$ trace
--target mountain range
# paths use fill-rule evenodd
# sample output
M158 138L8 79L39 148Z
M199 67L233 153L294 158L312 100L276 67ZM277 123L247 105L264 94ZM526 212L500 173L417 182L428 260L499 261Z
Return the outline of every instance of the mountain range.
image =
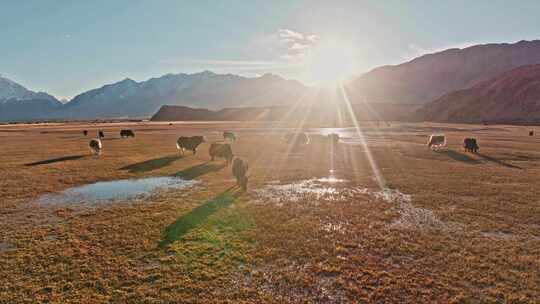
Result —
M503 103L508 107L514 107L518 100L525 104L522 109L531 109L540 96L536 91L527 91L527 98L523 98L522 91L500 92L497 98L485 92L485 83L494 82L507 90L515 76L525 88L532 81L537 81L534 71L528 79L514 69L540 64L540 40L511 43L477 45L461 49L450 49L422 56L401 64L376 68L346 83L345 89L352 104L386 104L372 107L392 112L398 109L404 113L423 106L412 118L416 119L456 121L478 121L478 116L459 117L459 111L465 111L474 104L472 95L479 94L479 98L475 107L481 109L494 106L493 102ZM204 108L214 111L225 108L286 106L295 103L316 105L327 102L324 94L295 80L289 80L270 74L252 78L229 74L217 74L206 71L194 74L170 74L140 82L127 79L82 93L65 103L46 93L32 91L6 78L0 77L0 120L6 121L17 120L82 119L131 117L149 117L166 104L194 108ZM509 121L534 120L539 114L506 108L507 116L495 111L483 111L481 120L495 121L503 118ZM397 116L391 115L381 118L390 119ZM503 84L499 79L506 79Z
M236 106L265 106L285 104L293 100L299 99L306 91L307 87L295 80L286 80L276 75L266 74L260 77L250 78L229 74L221 75L206 71L201 73L191 74L168 74L158 78L152 78L146 81L138 82L128 78L118 82L85 92L76 96L64 105L51 96L43 93L35 93L3 77L3 82L13 84L5 89L5 95L9 97L1 105L0 120L64 119L84 119L126 117L147 117L153 114L163 105L181 105L214 109ZM30 110L33 105L36 111Z
M466 89L458 90L447 94L436 100L425 105L416 112L417 119L441 122L480 123L517 123L540 124L540 64L520 67L504 73Z
M348 84L349 95L354 99L361 99L367 102L383 102L426 103L434 100L449 92L469 87L494 77L499 74L513 69L522 66L540 63L540 40L522 41L512 44L505 43L476 45L462 49L454 48L431 54L424 55L399 65L380 67L362 75Z

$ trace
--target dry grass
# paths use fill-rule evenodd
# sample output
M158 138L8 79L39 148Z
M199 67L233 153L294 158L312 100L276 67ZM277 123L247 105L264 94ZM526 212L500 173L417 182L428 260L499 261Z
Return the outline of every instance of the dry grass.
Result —
M380 302L402 303L539 303L540 297L540 138L527 136L527 128L501 126L431 125L395 125L367 138L371 152L391 192L380 192L362 144L341 144L333 157L328 143L317 136L307 150L291 150L277 133L260 134L266 126L250 124L139 124L129 124L136 132L136 139L119 139L118 130L126 126L120 124L88 125L66 124L43 126L1 126L0 183L0 303L48 302L61 303L145 302L222 303L306 303ZM163 190L146 198L93 206L39 206L34 201L40 195L95 181L161 175L174 175L202 181L200 185L190 190ZM237 128L240 139L233 144L234 152L250 160L250 190L244 194L235 189L230 167L224 168L221 162L208 163L207 144L202 145L197 156L178 157L174 141L179 135L204 134L211 140L220 140L220 130ZM286 185L329 175L330 168L343 182L320 185L324 191L292 191L270 193L268 189L288 189ZM106 131L103 156L91 157L82 130L99 128ZM451 144L447 151L436 152L428 151L424 145L428 134L434 131L445 131ZM481 155L474 155L461 152L458 144L462 138L471 135L478 137Z

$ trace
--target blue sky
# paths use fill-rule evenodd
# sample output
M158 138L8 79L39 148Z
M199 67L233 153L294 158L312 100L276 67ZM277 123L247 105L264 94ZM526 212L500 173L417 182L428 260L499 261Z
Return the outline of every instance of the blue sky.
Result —
M128 77L137 80L143 80L168 73L195 72L204 70L253 76L268 72L310 83L314 82L313 75L306 71L306 56L320 45L326 44L338 49L347 49L354 58L354 72L361 73L379 65L399 63L424 53L451 47L491 42L514 42L520 40L540 39L540 1L405 1L237 1L98 0L90 1L44 0L6 1L0 3L0 73L34 90L43 90L59 97L71 97L83 91ZM336 62L344 57L336 54ZM332 60L324 68L332 67Z

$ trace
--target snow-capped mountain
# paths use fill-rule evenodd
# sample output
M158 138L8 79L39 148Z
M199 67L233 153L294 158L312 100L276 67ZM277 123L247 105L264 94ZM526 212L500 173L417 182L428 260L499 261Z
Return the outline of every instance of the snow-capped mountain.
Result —
M298 81L286 80L278 76L267 74L260 77L251 78L228 74L217 74L206 71L201 73L191 74L168 74L158 78L152 78L146 81L138 82L128 79L80 94L67 103L57 114L63 117L76 119L85 118L131 116L149 116L153 114L163 105L180 105L200 108L217 109L236 106L264 106L285 104L294 100L298 100L308 89Z
M43 92L36 92L29 90L23 86L5 77L0 77L0 121L24 120L47 119L51 116L49 115L62 107L62 103L58 101L55 97Z
M11 80L0 75L0 102L5 102L9 100L23 100L40 99L47 100L58 101L55 97L43 92L36 92L29 90L23 86Z

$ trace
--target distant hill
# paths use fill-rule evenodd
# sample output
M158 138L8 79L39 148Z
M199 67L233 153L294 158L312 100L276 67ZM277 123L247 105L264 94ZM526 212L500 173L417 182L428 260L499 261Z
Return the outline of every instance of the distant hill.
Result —
M521 67L501 74L491 79L478 84L470 88L456 91L447 94L438 99L423 106L415 115L417 119L442 122L489 123L540 123L540 64Z
M512 44L505 43L477 45L461 49L450 49L435 53L422 56L405 63L393 66L382 66L362 75L348 84L347 89L352 101L363 100L367 102L422 103L427 103L449 92L469 87L494 77L503 72L522 66L540 63L540 40L522 41Z
M228 74L217 74L207 71L202 73L190 74L170 74L140 82L127 79L79 94L65 104L60 103L56 98L45 93L35 93L12 81L5 78L0 78L0 120L70 119L84 119L126 117L143 117L152 115L163 105L180 105L199 108L218 109L237 106L259 106L282 105L299 100L310 90L298 81L284 79L278 76L268 74L258 77L251 78ZM26 103L19 103L22 99Z
M0 76L0 104L7 101L28 100L49 100L59 102L56 98L46 93L42 92L36 92L32 91L21 85L7 78Z
M62 103L52 96L43 92L34 92L19 84L5 77L0 77L0 121L13 120L45 119L49 117L49 114L59 109L62 105Z
M72 118L116 117L121 116L148 116L154 113L163 105L179 105L200 108L217 109L236 106L265 106L286 104L292 100L297 100L309 89L299 82L292 80L286 80L278 76L267 74L260 77L250 78L230 74L222 75L206 71L201 73L193 74L170 74L157 78L153 78L142 82L138 82L128 79L80 94L67 103L57 115Z
M204 109L198 109L182 106L162 106L156 114L152 116L151 121L268 121L301 122L319 124L331 126L349 126L353 125L351 114L345 104L339 104L287 106L226 108L216 111ZM414 105L392 104L374 104L370 105L362 104L352 105L354 116L357 120L386 121L405 120L418 108Z

